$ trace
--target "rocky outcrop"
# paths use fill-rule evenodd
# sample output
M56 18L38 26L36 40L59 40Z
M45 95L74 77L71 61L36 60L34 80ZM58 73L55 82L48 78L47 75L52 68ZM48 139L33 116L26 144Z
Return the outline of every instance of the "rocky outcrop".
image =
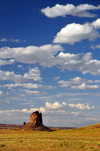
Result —
M42 120L42 113L40 113L37 111L35 112L33 112L30 116L30 123L34 123L32 124L37 127L39 126L42 126L43 125Z
M23 122L23 125L26 125L26 122Z
M43 114L38 112L40 111L37 111L33 112L30 116L30 122L26 124L23 123L23 126L19 129L22 130L26 130L31 131L29 130L36 131L53 131L51 129L43 125L42 115Z

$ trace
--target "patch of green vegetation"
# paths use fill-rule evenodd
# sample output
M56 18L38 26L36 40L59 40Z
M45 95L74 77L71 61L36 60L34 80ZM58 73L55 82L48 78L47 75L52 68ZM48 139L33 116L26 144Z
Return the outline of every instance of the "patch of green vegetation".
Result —
M90 145L90 149L93 149L92 145L91 147Z
M83 148L85 146L81 145L80 148Z

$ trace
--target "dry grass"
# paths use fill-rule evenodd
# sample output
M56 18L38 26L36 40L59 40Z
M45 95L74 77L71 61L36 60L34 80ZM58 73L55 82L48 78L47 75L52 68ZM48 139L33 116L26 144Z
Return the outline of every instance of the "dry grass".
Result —
M28 131L23 131L4 129L0 129L0 151L85 151L83 150L90 151L99 151L100 149L100 127L99 129L100 124L95 124L97 125L94 125L82 128L77 129L65 130L49 132Z

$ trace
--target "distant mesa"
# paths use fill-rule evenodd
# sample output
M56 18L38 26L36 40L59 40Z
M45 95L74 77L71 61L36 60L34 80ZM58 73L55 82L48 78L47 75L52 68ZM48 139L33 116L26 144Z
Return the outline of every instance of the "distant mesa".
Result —
M26 122L23 122L23 126L19 129L22 130L27 130L40 131L53 131L51 129L43 125L42 115L43 114L38 112L40 111L37 111L33 112L30 116L30 122L26 124Z

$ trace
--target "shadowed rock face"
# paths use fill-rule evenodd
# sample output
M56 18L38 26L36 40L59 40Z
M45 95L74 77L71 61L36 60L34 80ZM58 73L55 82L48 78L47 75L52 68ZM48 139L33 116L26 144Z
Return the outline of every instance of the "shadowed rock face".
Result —
M23 125L26 125L26 122L23 122Z
M30 130L35 131L49 131L47 132L53 131L51 129L43 125L42 120L42 113L40 113L37 111L33 112L30 116L30 122L26 124L23 123L23 126L18 130L25 130L32 131Z
M35 127L40 126L42 126L43 125L42 120L42 113L40 113L37 111L35 112L33 112L30 116L30 123L32 123Z

